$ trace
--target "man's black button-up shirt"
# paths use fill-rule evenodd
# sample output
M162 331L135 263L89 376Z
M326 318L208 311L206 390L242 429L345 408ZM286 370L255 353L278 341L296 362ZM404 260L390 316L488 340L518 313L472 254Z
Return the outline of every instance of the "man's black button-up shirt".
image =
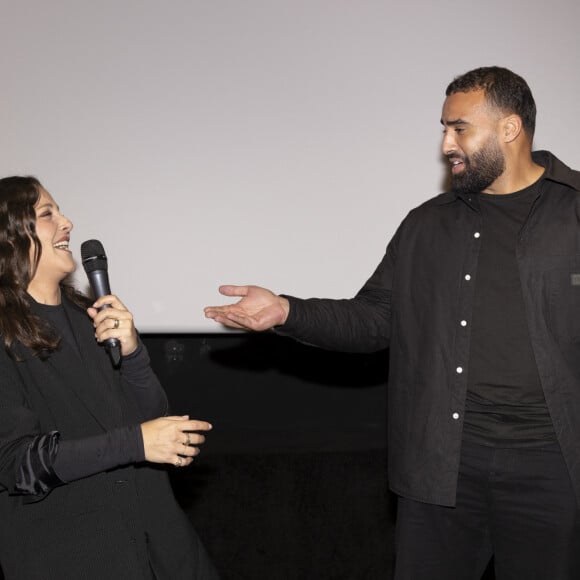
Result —
M397 494L420 501L453 507L455 501L469 363L469 342L480 241L481 220L477 195L442 193L410 211L397 230L376 270L353 299L289 298L291 307L287 322L276 331L322 348L351 352L373 352L389 347L388 416L389 487ZM531 343L547 405L580 503L580 172L572 170L547 151L534 152L534 161L545 167L541 190L521 231L516 252Z

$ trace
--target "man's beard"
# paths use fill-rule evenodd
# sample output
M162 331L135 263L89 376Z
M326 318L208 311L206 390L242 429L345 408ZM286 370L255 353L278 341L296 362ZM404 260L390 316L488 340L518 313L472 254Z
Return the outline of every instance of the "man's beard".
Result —
M458 194L477 193L481 192L489 187L505 170L505 159L495 140L490 139L483 148L476 152L470 157L464 157L463 162L465 166L463 171L458 174L451 174L451 188L453 192Z

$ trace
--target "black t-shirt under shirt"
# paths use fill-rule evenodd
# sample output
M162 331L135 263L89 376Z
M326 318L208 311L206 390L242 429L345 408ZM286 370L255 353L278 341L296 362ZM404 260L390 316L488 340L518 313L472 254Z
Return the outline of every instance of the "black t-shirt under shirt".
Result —
M468 384L464 430L464 438L469 441L491 446L529 446L555 440L555 435L541 386L529 336L516 257L517 239L540 188L541 180L525 189L508 195L479 194L479 202L482 218L481 243L476 282L471 338Z

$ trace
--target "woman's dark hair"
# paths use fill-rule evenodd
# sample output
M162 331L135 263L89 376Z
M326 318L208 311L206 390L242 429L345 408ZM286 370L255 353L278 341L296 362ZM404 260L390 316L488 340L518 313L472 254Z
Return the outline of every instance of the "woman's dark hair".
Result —
M44 321L31 311L31 296L26 292L38 266L42 251L41 243L36 233L36 217L35 206L39 199L42 186L38 179L32 176L13 176L0 179L0 333L6 350L11 356L15 357L14 346L19 343L29 348L38 356L43 359L58 348L61 340ZM73 303L82 308L89 306L91 301L71 286L61 282L61 290ZM31 261L31 248L34 248L32 255Z
M506 68L493 66L477 68L455 78L448 86L446 90L446 96L459 92L467 92L479 90L483 90L488 101L498 109L507 113L515 113L522 119L523 127L531 142L535 131L536 117L536 105L531 90L524 79Z

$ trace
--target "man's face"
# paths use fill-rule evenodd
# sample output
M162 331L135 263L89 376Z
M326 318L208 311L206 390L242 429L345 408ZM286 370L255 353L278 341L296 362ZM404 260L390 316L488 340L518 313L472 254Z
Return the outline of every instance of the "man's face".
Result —
M487 104L483 91L456 92L445 99L441 121L445 129L442 144L442 151L451 164L451 189L457 193L493 193L493 183L501 176L505 169L505 160L498 136L501 114Z

